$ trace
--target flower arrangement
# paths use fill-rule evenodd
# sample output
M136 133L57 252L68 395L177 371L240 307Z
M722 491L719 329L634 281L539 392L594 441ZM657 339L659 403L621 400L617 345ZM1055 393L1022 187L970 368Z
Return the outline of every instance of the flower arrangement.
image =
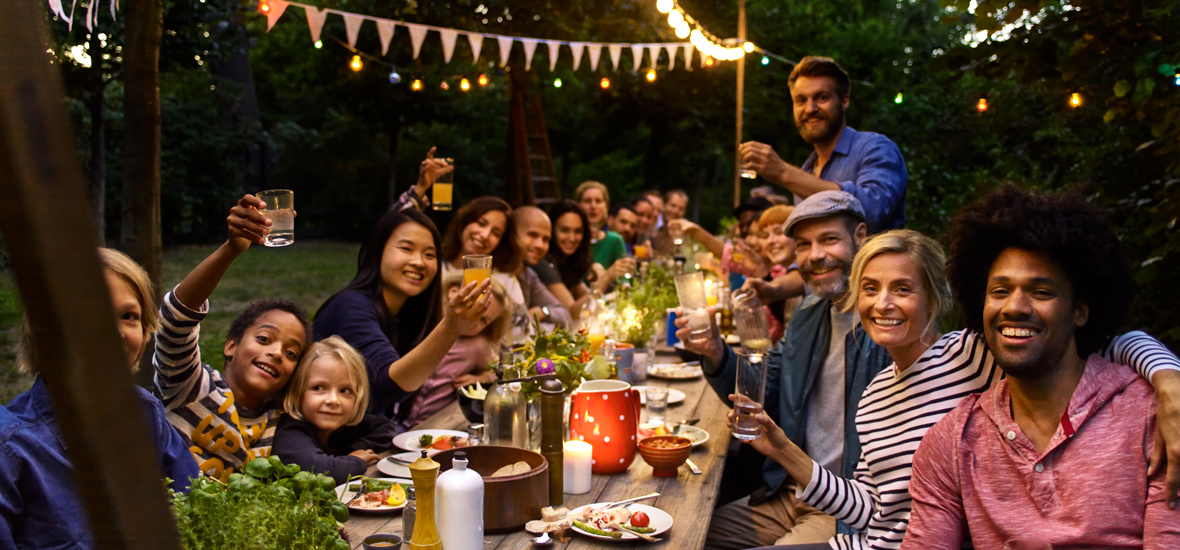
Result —
M650 262L646 274L630 288L624 288L620 290L614 304L617 313L612 320L612 330L617 340L632 344L639 348L646 347L655 334L657 326L666 316L666 309L678 306L678 301L671 271L657 262Z
M578 387L583 379L590 380L609 378L614 364L600 355L590 357L590 344L584 331L570 332L560 326L548 333L538 332L536 336L528 340L522 348L518 349L517 359L515 365L522 377L551 373L555 373L565 388L565 394L569 395ZM539 384L534 381L522 385L526 395L531 396L539 393Z

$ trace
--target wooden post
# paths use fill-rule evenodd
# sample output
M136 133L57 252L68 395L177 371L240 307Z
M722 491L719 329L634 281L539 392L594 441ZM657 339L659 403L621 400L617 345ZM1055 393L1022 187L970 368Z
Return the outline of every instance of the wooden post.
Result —
M734 184L734 209L741 205L741 183L742 161L740 153L740 146L742 142L742 137L744 86L744 78L745 56L736 61L737 67L736 112ZM746 39L746 29L745 0L738 0L738 46L742 48Z
M165 495L154 444L144 427L142 406L132 392L131 373L115 326L113 310L95 247L95 227L65 103L60 70L45 50L49 37L46 14L39 0L9 1L0 22L0 142L0 224L30 326L41 375L49 389L77 479L77 489L99 549L180 549L179 537Z

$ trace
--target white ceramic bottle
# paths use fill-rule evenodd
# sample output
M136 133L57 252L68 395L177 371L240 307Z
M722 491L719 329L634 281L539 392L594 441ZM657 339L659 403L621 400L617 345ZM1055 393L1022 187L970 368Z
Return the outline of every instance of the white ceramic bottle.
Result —
M484 516L484 483L481 474L467 468L468 461L464 452L460 451L455 454L451 469L439 475L437 483L437 494L438 510L437 519L443 550L483 550Z

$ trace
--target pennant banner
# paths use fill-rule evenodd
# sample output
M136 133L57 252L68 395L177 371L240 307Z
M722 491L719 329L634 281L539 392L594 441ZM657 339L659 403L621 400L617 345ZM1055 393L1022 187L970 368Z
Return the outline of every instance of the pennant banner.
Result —
M326 18L327 12L319 9L313 6L303 6L305 11L313 44L319 42L322 29Z
M644 49L644 45L635 44L630 47L633 63L633 72L637 72L640 68Z
M525 67L526 71L530 70L531 65L531 61L535 52L538 40L532 39L520 39L524 47L525 57Z
M382 56L386 55L388 51L389 45L394 34L395 25L393 21L382 19L377 19L375 22L377 26L382 49Z
M660 45L647 45L646 49L650 62L652 70L653 69L657 68L660 52L662 48Z
M511 51L513 41L513 37L501 36L496 36L499 47L500 58L501 58L500 66L503 67L507 64Z
M419 25L411 25L407 24L406 26L409 30L411 37L413 53L413 59L417 59L419 55L422 44L429 29Z
M586 44L578 42L580 43L570 43L569 45L572 51L573 57L573 70L577 71L583 56Z
M589 44L590 67L592 71L596 71L603 46L602 44Z
M467 35L471 49L473 50L473 63L478 62L484 38L484 36L479 34L469 34Z
M621 58L622 46L621 44L609 44L608 47L614 71L618 71Z
M456 30L447 29L445 30L440 30L440 37L442 42L444 55L444 63L449 63L452 57L458 33Z
M288 5L288 2L281 0L269 0L267 3L268 9L266 13L268 21L267 32L271 30L285 11Z
M354 48L356 43L357 37L365 18L354 14L344 14L343 16L346 28L347 41L349 48Z
M668 71L674 70L676 59L680 49L681 49L679 45L672 45L670 46L665 46L664 49L668 52L669 62Z
M560 43L554 42L546 42L546 46L548 47L548 52L550 64L550 71L552 72L555 70L557 61L559 56Z

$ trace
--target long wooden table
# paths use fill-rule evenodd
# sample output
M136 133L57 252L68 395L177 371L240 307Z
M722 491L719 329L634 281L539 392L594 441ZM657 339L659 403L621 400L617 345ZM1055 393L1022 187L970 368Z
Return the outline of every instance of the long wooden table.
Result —
M687 395L683 402L669 406L667 416L669 422L693 418L701 418L697 426L710 433L710 440L694 449L690 458L703 472L702 476L692 474L686 464L680 467L677 478L658 478L652 476L652 468L637 454L633 463L625 473L611 476L593 475L591 492L581 495L566 495L565 507L573 508L591 503L616 501L653 492L662 494L657 500L645 502L669 513L675 519L673 528L661 536L662 541L657 543L633 543L600 541L566 531L573 537L567 542L557 542L552 548L633 548L641 545L645 548L699 549L703 547L711 513L719 491L727 446L731 437L725 417L728 407L702 378L684 381L670 381L649 377L642 385L662 385L682 391ZM353 513L345 528L352 539L352 548L360 549L363 538L376 533L402 534L402 519L400 511L387 515ZM415 428L422 429L450 429L465 431L469 422L463 417L456 401ZM484 549L508 550L533 548L531 535L523 530L507 534L485 534ZM656 357L656 363L678 362L674 357L661 354ZM375 466L369 470L369 476L381 476Z

